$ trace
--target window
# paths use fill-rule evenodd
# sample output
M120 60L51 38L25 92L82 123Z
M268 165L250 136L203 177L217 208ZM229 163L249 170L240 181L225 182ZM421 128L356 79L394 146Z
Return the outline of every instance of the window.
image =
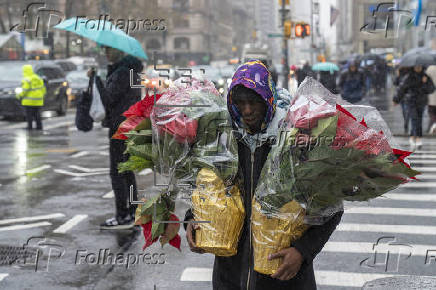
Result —
M173 0L173 9L178 10L184 11L189 10L189 0Z
M153 39L148 40L146 44L146 49L149 50L157 50L161 49L161 45L159 41L155 38L151 38Z
M174 39L174 48L177 49L190 49L190 42L188 38L184 37L178 37Z

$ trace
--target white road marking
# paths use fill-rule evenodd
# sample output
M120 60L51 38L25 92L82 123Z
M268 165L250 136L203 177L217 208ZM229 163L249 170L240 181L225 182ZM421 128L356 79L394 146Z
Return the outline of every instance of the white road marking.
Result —
M414 160L410 160L410 162L413 168L414 167L416 163L417 164L422 165L420 164L427 165L434 165L436 164L436 160L431 160L425 159L419 160L421 159L412 159Z
M383 252L384 249L388 250L388 247L393 247L396 242L392 242L392 244L389 244L390 240L379 244L364 242L328 242L323 246L322 252L347 253L356 253L363 254L361 253L374 254L375 252L375 247L378 252ZM430 254L428 251L436 248L436 245L422 245L412 244L410 250L412 256L422 256L426 257ZM405 252L401 252L402 254L406 254ZM399 247L400 245L396 245Z
M0 232L3 231L20 230L32 228L44 226L48 226L53 225L49 222L40 222L38 223L27 224L8 226L4 227L0 227Z
M101 145L103 146L99 146L98 149L102 150L109 149L109 145Z
M181 276L180 281L212 281L212 273L213 269L211 268L204 268L188 267L186 268L185 268Z
M436 202L436 194L417 194L397 193L387 193L389 194L385 194L382 196L377 198L377 200L381 200L383 199L391 201L393 200L396 201L419 201L432 202Z
M53 214L43 215L38 216L26 217L17 218L0 220L0 225L12 224L13 223L26 222L42 220L51 219L55 219L65 217L65 215L61 213L57 213Z
M138 175L148 175L152 173L153 172L152 169L148 168L145 169L138 173Z
M436 187L436 182L429 182L417 181L413 181L415 182L411 182L401 185L400 187L417 188L425 188Z
M44 170L47 169L51 168L53 166L49 165L45 164L46 165L43 165L39 167L27 170L25 173L28 174L34 174Z
M107 193L102 196L102 198L107 198L105 199L114 198L114 193L115 192L111 191Z
M86 151L82 151L77 153L76 153L72 155L71 154L71 158L76 158L88 155L90 152Z
M342 287L362 287L366 282L381 278L391 277L396 276L402 276L400 275L391 274L363 273L344 272L336 271L325 271L317 270L315 274L317 285L331 286ZM197 268L189 267L185 268L181 276L180 281L190 281L194 282L203 281L212 281L212 276L213 268Z
M436 154L414 154L410 156L407 158L410 160L431 159L436 159Z
M4 280L4 278L5 278L10 275L7 273L0 273L0 281Z
M345 214L358 214L381 215L386 215L407 216L433 217L436 217L436 209L426 208L402 208L380 207L352 207L345 210Z
M421 172L436 172L436 167L413 167L414 170Z
M388 233L403 234L426 235L435 235L436 231L436 226L405 225L385 224L370 224L348 223L340 223L336 229L338 231L364 232Z
M51 125L47 125L43 127L45 131L46 130L49 130L61 127L69 126L75 124L71 121L65 121L67 122L62 122L55 124Z
M58 173L75 177L81 177L90 176L94 175L107 174L107 171L94 172L86 173L81 173L71 172L66 170L60 169L55 169L54 172Z
M105 151L97 153L104 156L109 156L109 152L103 152Z
M111 169L107 168L88 168L75 165L70 165L67 167L74 169L87 173L98 172L104 171L108 171Z
M346 272L334 271L315 271L315 276L317 285L331 286L342 287L362 287L366 282L381 278L384 278L396 276L400 276L401 275L383 274L361 273Z
M59 233L63 234L65 233L72 228L82 221L88 217L88 215L84 214L86 215L76 215L65 223L60 226L53 231L55 233Z

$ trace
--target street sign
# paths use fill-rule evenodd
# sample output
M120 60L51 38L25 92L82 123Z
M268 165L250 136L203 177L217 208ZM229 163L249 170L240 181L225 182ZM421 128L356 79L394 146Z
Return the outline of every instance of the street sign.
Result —
M270 38L279 37L283 37L284 36L283 33L269 33L268 36Z

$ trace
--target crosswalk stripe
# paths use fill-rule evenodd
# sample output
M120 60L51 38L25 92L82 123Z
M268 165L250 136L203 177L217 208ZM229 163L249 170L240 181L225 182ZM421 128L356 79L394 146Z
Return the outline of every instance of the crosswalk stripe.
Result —
M407 158L410 160L414 160L429 159L436 159L436 154L414 154Z
M110 198L114 198L114 191L111 191L107 193L102 196L102 198L108 199Z
M396 276L403 276L401 275L390 274L368 273L362 273L346 272L336 271L322 270L318 270L314 272L317 285L329 286L344 287L362 287L366 282L381 278L384 278ZM205 282L212 281L213 268L199 268L189 267L185 268L180 278L180 281L190 282L194 282L205 281Z
M183 272L181 276L180 281L212 281L212 273L213 269L211 268L186 267Z
M403 185L401 185L401 187L416 188L425 188L436 187L436 182L423 182L418 181L416 182L410 182Z
M67 121L65 122L61 122L56 124L44 126L44 130L49 130L61 127L65 127L68 126L73 125L73 122L71 121Z
M411 164L413 168L414 164L429 164L434 165L436 164L436 160L431 160L425 159L419 160L421 159L415 159L411 160L408 160L412 163Z
M3 279L4 281L4 277L5 278L10 275L7 273L0 273L0 283Z
M315 277L317 285L331 286L342 287L362 287L366 282L381 278L393 277L394 276L400 276L398 275L389 274L357 273L350 272L330 271L325 271L318 270L320 271L315 271Z
M65 215L61 213L57 213L53 214L43 215L38 216L26 217L17 218L0 220L0 225L13 224L11 223L27 222L34 221L51 219L55 219L65 217Z
M436 202L436 193L434 194L417 194L397 193L387 193L382 196L377 198L376 200L382 200L403 201L419 201L432 202Z
M365 242L328 242L323 246L322 252L347 253L356 253L363 254L361 253L372 254L376 253L374 247L378 247L376 249L382 253L384 248L388 249L388 247L393 247L408 246L406 245L395 245L395 242L389 243L381 243L377 244ZM426 257L429 255L429 251L435 251L436 245L420 245L414 244L410 249L412 256L422 256Z
M147 168L143 170L138 173L140 175L148 175L152 173L153 172L152 169L148 168Z
M59 233L63 234L65 233L72 228L82 221L88 217L89 216L85 214L83 215L76 215L65 223L60 226L53 231L55 233Z
M436 217L436 209L426 208L403 208L381 207L353 207L344 211L347 214L358 214L381 215L392 215L405 216Z
M387 233L405 234L426 235L436 235L436 226L409 225L382 224L370 224L348 223L340 223L336 229L336 231L366 232Z
M47 226L53 225L49 222L38 222L40 223L36 223L17 225L2 227L0 227L0 232L3 231L21 230L26 229L38 227Z
M436 167L413 167L413 169L418 171L421 172L436 172Z

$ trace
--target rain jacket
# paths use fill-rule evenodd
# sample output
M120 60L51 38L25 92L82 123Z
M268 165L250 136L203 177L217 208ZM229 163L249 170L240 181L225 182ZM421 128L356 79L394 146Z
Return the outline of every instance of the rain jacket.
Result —
M341 73L339 82L339 86L341 90L341 95L343 99L351 103L355 103L360 101L366 93L365 82L365 75L362 71L358 69L353 72L348 69Z
M23 71L23 78L21 87L23 92L17 94L17 98L21 100L21 105L26 106L33 106L40 107L44 105L44 97L46 93L46 90L43 79L35 73L34 73L31 65L23 65L22 69Z
M420 74L412 70L405 77L401 79L399 86L398 93L400 100L405 102L409 104L416 105L420 107L427 105L428 99L428 94L433 93L435 88L431 77L429 77L423 70ZM422 79L425 75L428 79L426 83L422 83Z
M264 65L257 61L252 61L240 66L233 77L227 98L228 109L232 118L238 141L239 170L237 180L243 194L243 200L246 214L242 231L238 246L237 254L230 257L215 257L213 272L213 290L230 290L255 289L260 290L301 289L307 290L316 289L316 285L312 261L321 250L340 221L343 212L337 213L320 226L311 226L299 240L293 242L290 246L296 248L304 258L304 262L296 276L290 280L284 281L272 278L268 275L261 274L254 271L253 266L253 252L250 232L251 206L254 194L261 171L272 145L275 143L281 119L285 117L286 110L276 106L277 93L270 74ZM232 101L232 87L241 84L256 91L266 102L268 109L262 127L262 132L254 135L250 134L244 124L238 111ZM185 221L193 218L192 211L187 211Z
M97 83L99 90L106 112L105 123L108 124L110 137L116 132L118 127L126 118L121 114L141 99L141 92L140 88L132 88L130 78L130 70L133 69L133 73L132 84L138 84L139 80L139 74L143 68L142 62L135 57L128 55L116 63L108 66L108 70L106 84L104 85L99 77L97 77Z

